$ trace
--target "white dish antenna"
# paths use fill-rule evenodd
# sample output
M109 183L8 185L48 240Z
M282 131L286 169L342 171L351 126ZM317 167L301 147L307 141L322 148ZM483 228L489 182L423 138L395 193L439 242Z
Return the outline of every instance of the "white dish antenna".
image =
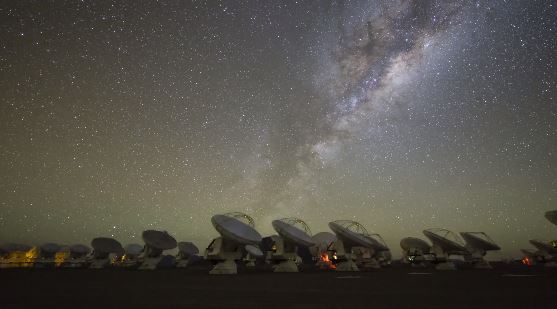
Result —
M452 255L465 255L469 253L465 246L464 241L455 233L446 229L438 228L433 228L431 229L427 229L423 231L424 235L433 243L432 252L436 254L436 258L443 257L444 262L438 264L435 268L442 270L452 270L456 269L456 265L448 259Z
M339 241L341 241L347 246L353 247L354 246L359 246L369 248L373 247L375 243L373 239L369 238L369 232L359 223L355 221L345 220L339 220L328 223L330 228L336 235Z
M147 230L142 233L142 237L145 243L144 253L143 258L143 263L139 267L140 270L152 270L156 269L159 265L163 257L163 251L173 249L177 247L177 243L174 237L170 235L165 231Z
M246 245L251 245L255 246L262 242L262 236L254 229L254 220L249 216L242 213L235 212L222 215L215 215L210 219L214 227L219 233L221 237L214 239L206 250L206 258L217 262L209 274L237 274L237 269L236 260L241 260L244 256L247 250Z
M256 246L252 245L245 245L245 250L253 257L259 258L264 256L263 252Z
M197 246L191 242L180 242L179 241L178 246L179 253L183 255L184 256L190 256L199 254L199 250Z
M386 243L382 237L379 234L375 233L371 233L368 235L365 236L370 239L374 244L372 248L376 251L375 252L389 251L389 249Z
M99 238L95 238L91 241L91 245L96 254L105 254L107 255L111 253L118 254L118 255L123 253L124 251L121 244L116 240L112 238L102 237L97 237Z
M419 238L413 237L406 237L408 238L403 238L400 243L400 245L403 250L403 251L408 252L418 250L422 253L428 253L431 246L425 241Z
M551 222L552 223L556 225L557 225L557 210L552 210L554 211L547 211L545 214L545 218Z
M400 240L400 245L403 251L402 254L402 261L410 264L414 267L424 267L426 266L425 262L428 260L433 260L430 253L431 245L425 241L419 238L413 237L407 237Z
M272 225L275 230L280 236L286 240L298 245L309 247L314 245L313 239L311 237L311 232L309 228L306 223L302 220L297 218L283 218L285 219L276 220L272 221Z
M530 243L539 250L552 256L557 255L557 241L553 241L553 242L536 239L532 240L530 240Z
M460 254L467 251L465 247L465 243L458 235L453 232L446 229L438 228L433 228L431 229L427 229L423 231L425 236L432 241L433 245L439 247L445 252L449 254Z
M502 250L486 233L482 232L461 232L460 234L465 241L468 247L473 250L491 251Z
M276 262L277 264L273 266L275 272L298 272L298 267L295 261L302 260L297 254L297 247L302 246L309 247L315 245L311 237L311 232L308 226L303 220L296 218L284 218L282 219L272 221L272 225L275 230L280 236L275 242L274 249L272 253L269 257L270 260Z
M124 255L124 250L121 244L116 240L112 238L103 237L94 238L91 242L91 245L93 249L93 259L91 262L90 268L96 269L100 269L105 267L109 265L113 262L112 258L115 256L118 257Z
M179 268L184 268L188 267L190 262L190 258L191 258L199 254L199 250L197 246L191 242L179 242L177 245L178 249L178 253L176 257L176 267Z
M165 231L147 230L142 233L142 237L144 241L147 246L155 249L164 250L168 250L176 248L177 244L176 240L170 235Z
M337 241L333 244L332 249L336 254L332 255L337 258L339 262L336 266L336 271L359 271L359 269L355 262L358 256L354 251L354 249L361 248L373 248L377 246L378 242L370 236L369 232L359 223L355 221L345 220L339 220L328 223L330 228L337 235Z
M224 238L244 245L260 243L262 239L261 235L254 229L253 219L245 214L237 213L229 213L231 214L220 215L216 215L211 218L211 221L214 227L219 233ZM247 218L249 223L242 222L239 218Z
M475 268L487 269L491 269L492 267L488 261L484 259L484 257L488 251L497 251L502 249L485 233L483 232L461 232L460 234L466 243L466 247L470 254L467 254L464 256L467 261L472 263Z

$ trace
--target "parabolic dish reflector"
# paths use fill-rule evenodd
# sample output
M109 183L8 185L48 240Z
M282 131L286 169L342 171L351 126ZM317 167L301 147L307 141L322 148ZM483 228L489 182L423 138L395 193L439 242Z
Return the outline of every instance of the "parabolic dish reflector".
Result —
M197 246L191 242L179 242L178 244L178 248L179 252L184 253L190 255L195 255L199 253L199 250Z
M376 251L388 251L389 249L382 237L379 234L373 233L372 234L366 235L365 234L366 238L370 239L374 244L372 248Z
M333 242L337 240L336 236L333 234L329 232L320 232L312 236L312 241L317 245L324 244L328 245Z
M460 234L467 244L473 248L481 249L486 251L497 250L501 250L501 248L486 234L482 232L461 232Z
M369 248L373 248L376 243L369 238L364 234L359 233L350 229L350 226L356 226L360 227L361 225L354 221L350 221L340 220L338 221L334 221L329 223L330 228L337 236L337 237L354 244L357 246L360 246Z
M62 247L60 245L53 243L47 243L40 246L40 248L41 252L48 253L56 253L60 251L61 251Z
M105 253L116 253L118 254L123 253L123 249L121 244L116 240L112 238L102 237L97 237L99 238L95 238L91 241L91 245L95 251Z
M149 246L157 249L166 250L172 249L176 248L177 244L176 240L170 235L165 231L149 230L145 230L142 235L144 242Z
M27 251L31 250L32 247L27 245L21 244L12 243L8 243L1 246L0 247L0 251L9 252L27 252Z
M430 239L434 245L436 245L442 249L447 252L466 252L467 250L464 243L460 237L456 234L448 230L439 228L434 228L430 229L423 230L424 235Z
M225 215L214 215L211 219L211 221L216 230L221 234L223 238L231 240L244 245L251 244L257 244L261 242L262 238L260 234L250 225L239 220L233 217Z
M314 243L310 236L304 231L292 224L288 223L288 219L284 219L276 220L272 221L272 225L276 232L282 237L296 244L308 247L314 245Z
M427 252L430 248L430 245L425 241L419 238L413 237L406 237L408 238L403 238L400 242L400 244L401 248L405 251L409 251L415 249L417 249L423 252Z
M139 255L143 250L143 246L138 244L127 244L124 248L124 250L125 254L130 255Z
M90 248L87 246L80 244L77 244L70 246L69 249L71 253L80 254L87 254L90 252Z
M557 210L552 210L554 211L547 211L545 214L545 218L551 222L552 223L556 225L557 225Z
M256 257L261 257L263 256L263 252L257 247L253 245L245 245L245 249L251 256Z
M557 248L552 246L552 245L550 242L537 239L533 239L535 240L530 240L530 243L539 250L547 253L553 255L553 254L557 254Z

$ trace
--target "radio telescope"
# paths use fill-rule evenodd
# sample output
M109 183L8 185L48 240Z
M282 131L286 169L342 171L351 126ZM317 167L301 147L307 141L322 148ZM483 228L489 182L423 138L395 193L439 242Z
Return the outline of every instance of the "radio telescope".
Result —
M131 243L124 246L124 254L121 258L117 265L125 268L132 268L140 265L142 259L141 256L144 250L144 246L136 243Z
M553 241L547 241L535 239L530 241L531 244L538 249L537 254L542 257L541 261L544 262L546 267L557 267L557 240Z
M412 267L426 267L426 261L433 260L430 253L431 245L425 241L419 238L413 237L408 237L402 239L400 243L402 250L402 261L406 263L410 263Z
M488 235L482 232L461 232L460 234L466 243L466 247L469 253L470 254L465 255L465 259L472 263L475 268L491 269L492 267L487 260L483 259L488 251L497 251L501 249Z
M76 244L72 245L68 248L69 250L69 259L65 261L62 265L63 267L74 268L78 268L87 266L88 261L87 257L91 250L89 247L81 244Z
M336 234L337 239L330 249L334 250L336 258L338 259L338 263L336 266L336 271L360 271L355 261L358 256L352 252L355 247L372 248L376 246L382 246L369 236L369 234L365 228L358 222L346 220L337 220L329 223L329 228Z
M260 258L264 256L264 254L261 249L257 246L253 245L247 245L243 248L246 250L246 254L243 260L245 263L246 267L255 267L255 262L257 258Z
M53 267L55 263L55 260L56 254L62 250L62 246L59 245L54 243L48 243L41 245L39 248L39 256L35 263L36 268L37 267Z
M465 246L464 241L456 234L448 230L440 228L434 228L430 229L423 230L424 235L431 241L433 245L431 250L433 254L435 254L437 260L444 262L437 264L436 268L442 270L452 270L456 269L455 263L449 260L451 255L465 255L469 253Z
M545 218L551 222L552 223L556 225L557 225L557 210L552 210L554 211L547 211L545 214Z
M0 268L32 267L38 255L38 248L29 246L22 244L8 243L0 246L0 252L1 256L0 261Z
M274 249L271 253L269 259L277 263L273 266L274 272L298 272L298 268L296 261L301 260L297 253L298 246L303 246L307 247L315 245L310 236L311 232L308 226L303 220L296 218L284 218L282 219L272 221L272 225L275 230L280 236L276 239Z
M178 253L176 257L176 267L180 268L184 268L187 267L191 258L198 255L199 254L199 250L197 246L191 242L179 242L178 245Z
M103 237L94 238L91 242L91 245L93 249L93 259L91 263L90 268L95 269L99 269L104 268L110 265L116 259L120 257L124 254L124 250L121 244L116 240L112 238Z
M252 247L258 245L262 240L261 235L255 230L253 219L247 215L239 212L234 212L221 215L214 215L211 219L213 226L219 233L221 237L216 238L211 242L206 250L206 258L216 263L209 274L237 274L237 269L236 261L242 259L248 251L248 249L258 254Z
M328 253L330 253L329 249L332 245L337 239L335 235L329 232L320 232L312 236L312 241L315 244L308 249L316 262L316 267L323 269L333 269L337 267L332 263L332 256Z
M355 247L353 250L356 255L356 260L357 264L363 267L368 268L380 268L381 266L390 265L392 257L390 250L384 240L379 234L375 233L369 233L365 236L370 239L374 244L371 248L363 247Z
M138 269L143 270L152 270L157 268L163 257L162 254L164 250L168 250L173 249L177 247L177 243L175 239L165 231L147 230L142 233L142 237L145 243L145 246L143 254L143 261Z

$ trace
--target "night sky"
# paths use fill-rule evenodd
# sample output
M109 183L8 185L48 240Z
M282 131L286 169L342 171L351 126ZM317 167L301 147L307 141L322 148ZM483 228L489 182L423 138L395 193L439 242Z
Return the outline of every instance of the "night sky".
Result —
M401 237L421 235L424 228L444 227L454 231L484 231L503 247L503 256L515 254L533 238L557 239L557 228L543 217L545 211L557 208L557 6L554 1L452 1L446 0L298 1L3 1L0 5L0 242L30 242L89 243L94 236L112 236L124 243L140 241L144 229L166 229L180 241L194 241L203 249L217 233L210 224L211 215L238 210L253 216L258 230L265 235L272 234L271 220L293 216L303 218L314 232L328 231L327 222L349 218L382 235L397 254Z

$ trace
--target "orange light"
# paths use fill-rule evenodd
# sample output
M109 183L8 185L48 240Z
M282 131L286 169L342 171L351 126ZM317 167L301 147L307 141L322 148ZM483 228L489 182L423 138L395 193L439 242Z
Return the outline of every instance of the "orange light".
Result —
M322 262L330 269L336 269L336 264L335 266L329 258L329 256L327 252L325 252L321 254L321 262Z
M532 266L532 262L529 257L525 257L521 260L522 264L523 264L527 266Z

